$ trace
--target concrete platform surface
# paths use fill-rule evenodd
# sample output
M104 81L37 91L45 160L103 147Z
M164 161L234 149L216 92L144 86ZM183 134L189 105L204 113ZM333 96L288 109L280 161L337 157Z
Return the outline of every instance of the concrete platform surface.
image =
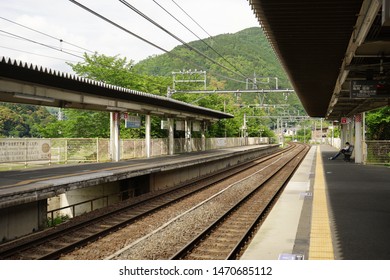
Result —
M280 199L276 204L244 254L241 259L313 259L313 246L319 246L315 249L320 253L329 250L320 244L331 242L332 246L332 257L326 255L325 259L366 260L390 260L390 168L383 166L371 166L345 162L342 156L335 160L327 159L338 151L329 145L312 146L312 148L294 175L282 194ZM323 176L325 206L329 212L327 219L320 222L330 225L331 236L326 236L323 232L314 230L313 213L324 209L312 210L319 205L314 201L320 194L315 190L321 187L319 177ZM318 155L313 152L320 148ZM319 243L315 239L320 238Z

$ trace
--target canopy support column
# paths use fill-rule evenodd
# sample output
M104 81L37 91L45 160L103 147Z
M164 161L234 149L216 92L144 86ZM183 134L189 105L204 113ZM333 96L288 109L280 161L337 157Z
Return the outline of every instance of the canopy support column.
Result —
M149 158L151 157L151 115L149 114L148 113L145 117L145 134L146 152L146 157Z
M207 125L205 121L203 121L201 125L201 147L202 151L205 151L206 149L206 136L205 138L206 125Z
M111 160L117 162L120 160L120 126L119 128L120 122L120 113L116 112L110 112L110 146Z
M355 163L362 163L362 157L363 153L362 148L362 114L358 114L354 116L355 128L355 149L354 147L355 155Z
M168 118L168 133L169 131L168 140L168 153L169 155L173 155L174 153L174 119L172 118Z
M192 152L191 141L191 121L189 120L185 120L185 148L186 152Z

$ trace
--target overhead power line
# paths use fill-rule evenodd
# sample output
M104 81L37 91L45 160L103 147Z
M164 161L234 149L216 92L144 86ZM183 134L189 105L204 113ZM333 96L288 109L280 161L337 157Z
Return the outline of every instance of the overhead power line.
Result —
M186 12L182 7L173 0L172 1L173 3L187 15L195 24L199 27L212 39L212 35L209 34L201 25Z
M58 51L74 56L79 58L84 59L84 57L80 56L64 50L60 48L48 45L31 39L15 34L2 30L0 30L0 32L10 35L16 38L20 39L36 44L52 49Z
M238 76L240 76L246 79L249 78L241 73L238 73L229 68L213 59L208 56L190 45L171 32L169 31L142 12L126 1L124 0L119 0L119 2L120 2L150 22L178 41L180 42L188 48L193 51L210 61L217 65L234 74ZM73 3L73 0L69 0L72 1Z
M231 66L239 73L240 73L242 77L246 77L238 68L229 61L221 54L211 46L204 40L201 38L189 28L179 20L166 9L160 4L156 1L154 0L152 1L156 4L168 14L191 33L195 36L210 49L213 51L226 62ZM192 19L187 13L186 14Z
M152 42L140 36L118 24L98 13L89 8L74 0L69 0L69 1L90 13L100 18L114 26L139 39L146 43L151 45L156 48L173 57L181 60L186 63L190 62L196 66L197 68L201 68L203 67L199 65L180 56L174 54ZM220 76L226 79L235 81L237 82L246 83L245 81L233 79L217 73L211 71L207 71L213 73L218 76Z
M23 50L13 48L2 46L0 46L0 48L6 49L18 52L25 53L38 56L43 57L54 59L61 60L66 62L70 62L74 63L77 61L72 61L65 59L57 57L49 56L35 53Z
M72 43L68 42L64 40L38 30L32 28L19 23L3 17L1 16L0 15L0 19L10 22L16 25L20 26L24 28L35 32L50 38L59 41L60 43L64 43L72 46L83 50L87 52L93 53L94 52L85 48Z
M113 25L118 28L135 37L147 43L164 52L166 52L168 53L169 51L161 47L142 37L134 33L118 24L114 22L100 14L85 6L78 2L74 0L68 0L71 2L75 4L80 7L96 16Z

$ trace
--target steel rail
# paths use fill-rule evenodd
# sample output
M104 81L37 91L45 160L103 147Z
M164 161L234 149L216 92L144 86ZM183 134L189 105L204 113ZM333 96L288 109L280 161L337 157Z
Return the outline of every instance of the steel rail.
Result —
M165 191L157 196L147 197L136 202L129 204L125 203L117 209L106 212L85 222L70 224L66 223L48 231L52 230L53 232L43 234L37 233L35 237L31 236L23 240L17 240L14 245L6 243L0 245L0 259L13 259L11 258L32 248L39 249L40 246L46 245L50 242L57 242L54 240L68 236L73 232L80 232L84 229L89 229L90 233L76 241L65 244L62 242L61 248L55 248L48 252L34 255L30 255L31 259L57 259L63 254L70 252L75 248L82 246L127 225L128 225L142 217L158 210L178 201L199 191L236 174L252 166L288 151L290 147L276 153L260 158L255 159L250 162L243 163L238 166L230 167L216 173L210 174L200 179L188 182L176 188ZM134 212L140 212L131 218L128 217L102 230L97 230L103 225L108 225L121 214L123 214L130 209ZM97 228L94 233L90 231L92 227ZM231 172L227 177L226 172ZM150 208L147 204L153 204ZM141 208L146 206L146 210ZM189 187L193 188L190 191Z
M263 185L271 180L276 177L279 172L295 158L295 157L286 162L273 173L269 175L267 179L259 186L238 202L211 224L176 253L169 258L172 260L183 259L188 253L192 251L195 247L200 246L201 242L213 234L213 231L228 219L231 214L236 211L246 202L257 192L261 189ZM253 230L264 215L264 211L259 214L251 225L246 231L225 259L234 259L238 252L241 250L242 246L246 241L248 236L253 232ZM272 203L276 198L276 193L272 200L265 206L266 210ZM285 180L283 184L279 189L278 194L286 183ZM291 173L289 177L290 178L297 167L297 165ZM308 149L304 149L304 154L306 154ZM303 156L302 156L299 162L301 162Z

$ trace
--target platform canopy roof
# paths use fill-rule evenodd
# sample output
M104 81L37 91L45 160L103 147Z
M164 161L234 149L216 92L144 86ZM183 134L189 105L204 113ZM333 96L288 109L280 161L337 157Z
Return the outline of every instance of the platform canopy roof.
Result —
M390 91L389 87L390 63L390 0L248 0L251 6L277 55L288 75L308 115L312 117L323 117L336 120L344 116L349 116L376 108L389 105ZM381 85L368 83L370 87L381 86L387 81L386 89L377 94L364 92L351 92L351 85L354 80L362 88L364 83L358 81L373 81Z
M19 103L78 109L106 111L131 112L144 114L159 115L165 117L179 118L197 120L215 121L225 118L233 118L234 116L230 114L190 104L169 98L111 85L83 78L70 74L51 70L25 63L15 61L8 58L0 57L0 101L5 102Z

